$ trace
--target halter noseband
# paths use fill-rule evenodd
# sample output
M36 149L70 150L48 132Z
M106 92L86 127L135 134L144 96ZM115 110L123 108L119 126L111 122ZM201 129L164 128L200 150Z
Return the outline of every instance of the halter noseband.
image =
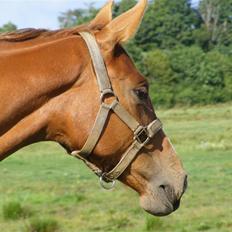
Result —
M149 125L144 127L138 123L135 119L119 102L113 90L100 49L95 38L91 33L87 32L81 32L79 33L86 43L90 54L97 79L98 84L100 93L100 102L101 104L93 127L87 140L84 145L80 151L75 151L71 153L73 156L84 161L89 168L97 175L100 177L101 183L104 188L106 188L103 182L112 182L112 188L114 185L115 181L125 170L130 164L138 153L155 135L162 127L162 122L158 119L152 121ZM123 155L121 159L118 163L112 170L108 172L104 172L95 165L87 160L97 144L101 136L104 129L110 112L113 111L119 118L123 122L133 131L134 135L133 142ZM104 101L104 97L110 95L115 96L115 100L110 104L106 104Z

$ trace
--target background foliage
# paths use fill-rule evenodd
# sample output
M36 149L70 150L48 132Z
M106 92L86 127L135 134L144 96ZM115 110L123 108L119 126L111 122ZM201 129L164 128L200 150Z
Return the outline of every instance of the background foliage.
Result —
M156 106L171 107L177 105L211 104L224 102L232 100L232 0L201 0L199 5L193 7L190 0L151 0L140 29L134 39L129 42L125 47L134 60L137 66L144 75L147 76L151 84L151 97ZM89 22L96 14L98 10L94 6L94 4L90 4L89 8L72 10L62 13L58 19L60 23L61 28L70 27ZM120 0L114 8L114 16L121 14L136 4L136 0ZM16 29L15 25L11 23L7 23L0 29L0 33Z
M0 33L10 32L16 30L17 29L16 25L12 24L14 23L9 22L5 24L1 27L0 28Z
M209 104L232 101L232 0L202 0L197 8L193 8L190 0L152 0L139 30L135 38L126 45L127 50L133 58L137 66L143 74L147 76L151 84L151 94L153 102L158 106L163 106L170 107L177 105ZM89 21L97 12L92 6L87 10L83 11L81 15L74 12L74 19L68 20L69 17L59 18L61 26L68 21L67 25L74 26L80 23ZM114 7L114 16L119 15L136 4L136 0L123 0Z

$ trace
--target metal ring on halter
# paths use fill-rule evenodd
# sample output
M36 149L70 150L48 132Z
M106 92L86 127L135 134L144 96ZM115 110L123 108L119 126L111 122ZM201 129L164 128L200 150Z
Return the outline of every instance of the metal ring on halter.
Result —
M100 99L101 104L104 100L104 98L108 93L108 95L112 95L113 96L117 99L116 95L115 94L112 90L113 89L105 89L105 90L101 92Z
M113 180L107 183L108 182L104 181L104 174L100 176L100 183L101 187L107 190L110 190L114 188L116 184L116 180Z

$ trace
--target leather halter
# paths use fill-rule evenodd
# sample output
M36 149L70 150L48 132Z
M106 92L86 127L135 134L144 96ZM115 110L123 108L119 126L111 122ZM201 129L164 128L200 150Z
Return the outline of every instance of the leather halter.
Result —
M101 181L110 182L114 182L121 175L134 159L139 152L155 135L162 127L162 122L158 119L154 120L147 126L143 126L138 122L135 119L120 103L113 90L106 68L100 49L95 38L91 33L87 32L81 32L79 33L86 43L91 57L97 80L100 93L100 101L101 105L94 124L89 136L83 147L80 151L75 151L70 154L80 159L85 162L88 167L97 175L99 176ZM88 158L91 154L98 142L106 125L108 116L110 112L114 112L119 118L123 122L133 131L134 137L132 143L122 156L121 160L118 163L112 170L108 172L104 172L92 163L88 161ZM114 96L115 100L110 104L106 104L104 101L104 97L109 96Z

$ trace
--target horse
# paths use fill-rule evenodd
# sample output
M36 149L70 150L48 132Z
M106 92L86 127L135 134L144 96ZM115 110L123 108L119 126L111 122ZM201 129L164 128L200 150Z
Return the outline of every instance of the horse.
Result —
M41 29L27 29L0 35L0 107L2 111L0 115L0 160L3 160L21 148L34 143L45 141L52 141L60 144L67 153L82 160L100 177L101 182L105 188L107 183L112 184L117 180L128 186L139 194L140 204L143 209L154 216L165 216L179 208L181 198L187 187L187 175L182 163L156 115L149 96L149 85L147 80L136 68L132 60L126 52L121 44L127 42L136 32L141 22L148 4L148 0L141 0L128 11L113 19L112 14L113 1L110 0L99 12L93 20L87 24L67 29L62 29L54 31Z

